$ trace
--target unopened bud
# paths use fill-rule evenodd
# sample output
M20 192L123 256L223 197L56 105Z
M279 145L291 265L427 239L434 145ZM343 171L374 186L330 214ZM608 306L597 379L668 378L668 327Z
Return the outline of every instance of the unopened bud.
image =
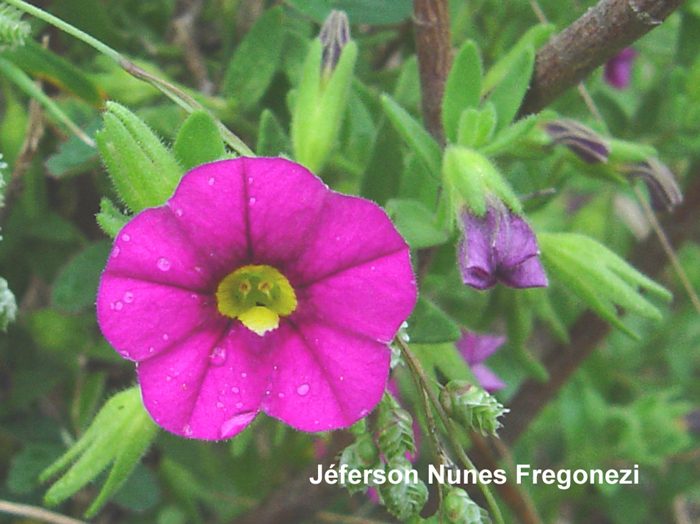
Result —
M332 10L322 27L319 36L322 43L322 53L321 70L324 77L329 76L335 68L341 56L343 49L350 40L350 31L348 17L344 11L336 10Z
M492 396L484 390L465 381L453 380L448 383L440 393L439 400L448 415L468 429L480 432L484 435L491 434L496 435L496 430L502 426L498 418L509 411L505 408Z
M642 178L648 187L654 209L661 210L672 211L674 207L681 203L683 199L682 193L676 182L673 174L669 168L655 157L650 157L646 161L628 164L623 167L624 173L628 178Z
M573 120L565 119L549 121L545 125L545 129L551 139L553 144L562 144L569 148L569 150L585 162L591 164L607 162L610 149L605 139L600 135L589 128Z

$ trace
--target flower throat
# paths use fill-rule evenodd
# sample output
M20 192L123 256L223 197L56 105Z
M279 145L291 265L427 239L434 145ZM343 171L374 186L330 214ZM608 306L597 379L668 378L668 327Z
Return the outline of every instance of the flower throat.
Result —
M296 309L297 301L294 290L287 279L275 268L265 265L247 265L226 276L219 285L216 294L219 313L223 315L240 320L246 327L260 336L278 327L280 317L289 315Z

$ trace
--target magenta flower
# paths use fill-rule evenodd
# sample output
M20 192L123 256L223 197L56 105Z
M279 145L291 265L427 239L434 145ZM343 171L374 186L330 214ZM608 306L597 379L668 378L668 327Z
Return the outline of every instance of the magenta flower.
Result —
M606 82L615 88L621 90L627 88L630 84L632 72L632 64L636 54L635 50L631 48L625 48L612 58L606 62L604 70L604 77Z
M478 216L465 209L462 213L463 236L458 247L458 256L463 282L479 290L484 290L492 287L499 281L506 285L516 288L541 287L547 286L548 282L539 258L539 250L534 233L524 219L510 210L501 202L487 205L485 216Z
M506 337L487 335L481 335L462 329L462 338L456 342L456 346L469 366L473 374L483 389L490 393L501 390L505 387L505 383L486 366L483 362L501 346L506 341Z
M135 361L145 406L157 423L175 434L204 439L221 439L236 435L262 411L306 432L346 427L369 413L381 398L389 374L390 350L387 346L416 303L416 286L410 262L409 249L384 212L372 202L331 192L320 180L300 165L278 158L241 158L203 165L187 173L166 205L141 211L118 234L101 281L97 299L98 321L105 336L122 356Z

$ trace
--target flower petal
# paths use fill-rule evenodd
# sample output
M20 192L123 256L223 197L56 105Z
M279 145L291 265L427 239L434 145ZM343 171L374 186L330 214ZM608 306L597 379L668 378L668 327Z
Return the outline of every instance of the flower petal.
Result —
M498 391L506 387L506 385L499 377L483 364L479 364L472 367L471 369L474 375L481 387L483 389L490 393Z
M506 337L489 335L483 335L467 331L462 329L462 338L456 342L456 346L469 366L474 366L483 362L501 346L506 341Z
M495 241L494 250L496 254L497 263L499 268L511 268L521 263L526 260L539 254L539 250L534 232L523 218L505 209L503 213L499 214L499 219L498 230Z
M494 274L495 270L492 249L492 233L495 226L495 218L493 210L490 206L483 217L478 217L468 212L464 212L462 216L464 231L464 235L458 246L458 259L463 282L480 290L485 290L495 285L496 281Z
M273 354L274 370L271 377L270 394L263 403L262 408L265 412L300 430L307 431L322 431L349 426L369 413L380 400L387 382L389 370L390 350L386 345L347 331L317 323L307 323L296 325L287 320L279 329L282 343Z
M396 252L408 252L407 244L397 231L384 211L374 203L360 198L347 196L329 191L324 208L318 216L315 236L308 238L304 250L298 258L289 260L290 277L295 278L297 285L304 286L358 265L363 264ZM410 259L404 256L404 264L410 265ZM405 270L402 266L400 272L405 275Z
M226 322L217 314L215 301L212 296L199 294L188 290L141 280L116 276L106 271L102 278L97 297L97 315L100 326L105 337L123 357L140 361L158 354L175 343L188 337L190 332L199 328L203 322Z
M537 256L534 256L511 268L501 268L498 273L498 276L505 285L516 288L544 287L548 286L548 280L541 262Z
M210 329L197 333L173 347L169 351L139 364L138 373L146 408L157 423L169 431L186 437L213 440L231 437L243 430L257 415L261 401L265 394L269 373L264 353L257 355L251 351L248 341L255 336L258 344L263 340L236 322L228 331Z
M401 324L410 314L415 305L417 290L411 265L409 251L407 247L393 253L350 268L328 277L301 290L299 295L300 305L299 314L313 313L318 321L341 327L385 343L391 342Z
M247 200L244 165L240 160L225 160L200 166L187 173L182 179L173 196L167 201L167 206L179 220L181 227L189 234L191 250L196 246L206 257L206 265L219 280L234 268L250 263L249 244L247 229Z
M191 237L183 230L177 217L166 207L144 209L122 228L115 240L111 254L105 269L105 274L117 275L197 291L203 291L215 285L208 261L192 245Z

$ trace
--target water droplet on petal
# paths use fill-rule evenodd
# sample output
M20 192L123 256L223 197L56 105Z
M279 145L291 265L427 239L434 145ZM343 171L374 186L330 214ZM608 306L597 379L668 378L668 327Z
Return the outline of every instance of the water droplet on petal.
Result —
M149 347L149 353L153 353L155 349L154 347Z
M166 376L166 381L168 381L168 382L172 380L172 377L170 376Z
M243 372L242 374L241 372L241 377L244 378L248 377L247 376L247 373Z
M200 266L195 266L194 268L196 272L201 273L202 271L202 267Z
M185 425L182 430L184 435L188 437L192 435L193 433L193 431L190 425L188 424L189 425Z
M219 347L215 347L212 352L210 356L210 360L212 364L216 366L220 366L224 364L226 360L226 352L225 348Z
M169 335L166 333L162 335L162 339L165 341L169 340Z
M132 292L126 292L123 298L124 302L128 303L132 303L134 299L134 296Z
M309 384L301 384L297 389L297 393L301 396L305 396L309 392L310 388Z
M281 392L279 393L278 394L278 398L282 399L283 398L285 397L285 394Z
M224 407L224 405L221 401L217 402L216 407L220 409Z
M215 182L215 179L213 178L209 178L208 183L211 186L213 186Z
M366 409L362 409L359 414L360 417L364 417L369 414L369 410Z
M249 201L249 205L251 206L255 205L256 201L256 198L254 197L250 197Z
M121 310L123 307L123 303L121 301L117 301L119 302L116 302L115 307L116 310Z
M238 394L239 392L239 388L237 387L232 387L231 390L234 394Z
M126 242L130 241L131 238L130 235L125 233L125 234L121 235L123 236L121 237L124 242Z
M253 183L253 177L249 177L248 179L248 183L251 184Z
M183 215L183 210L178 208L178 209L175 210L175 214L179 217L182 217Z
M162 271L167 271L170 269L171 265L170 261L166 258L162 257L158 259L157 264L158 269Z
M238 402L237 404L236 402L236 408L240 409L241 407L242 409L243 404L242 402Z
M119 246L115 246L112 252L112 257L116 257L119 255L120 251L120 250Z
M249 425L256 416L256 411L249 411L247 412L239 413L223 423L220 429L220 437L222 439L231 437L238 433L245 427Z

